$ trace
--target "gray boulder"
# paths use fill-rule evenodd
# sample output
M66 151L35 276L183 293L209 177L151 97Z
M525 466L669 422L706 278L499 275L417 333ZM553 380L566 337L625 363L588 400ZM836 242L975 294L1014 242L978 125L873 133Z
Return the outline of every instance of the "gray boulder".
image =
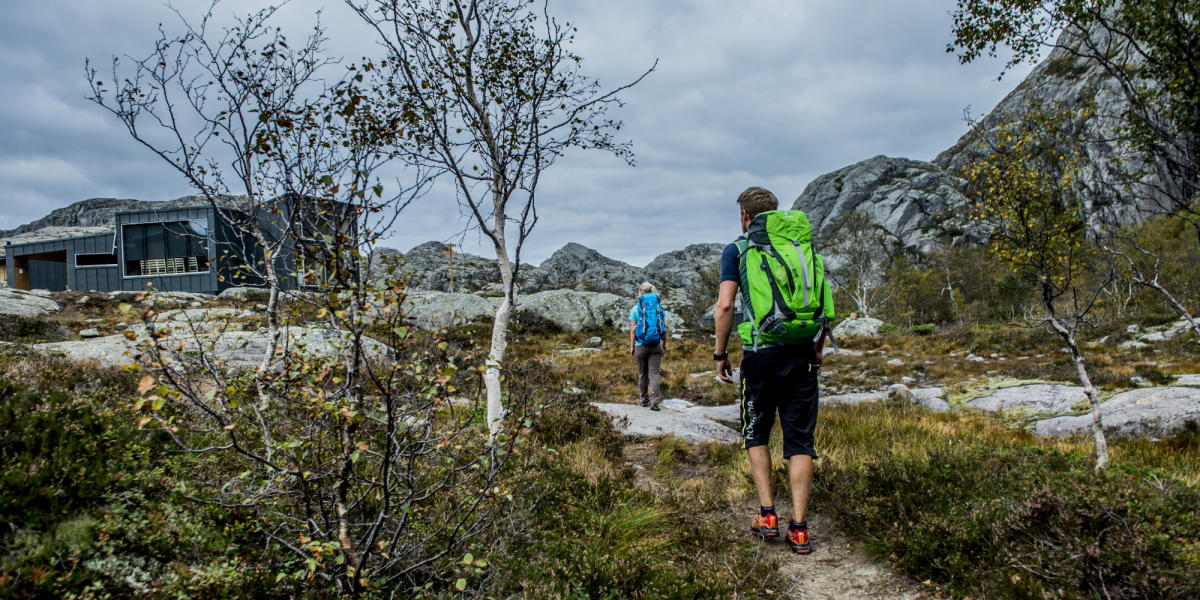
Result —
M870 317L860 317L853 319L845 319L833 329L834 338L843 337L857 337L876 336L880 335L880 328L883 324L881 320Z
M515 321L529 324L544 322L564 331L575 332L608 327L624 330L628 327L628 312L635 301L612 294L560 289L527 294L518 295L514 315ZM406 316L414 326L421 328L445 327L492 318L501 300L496 297L484 297L468 294L415 290L408 293L402 307ZM673 330L680 328L683 322L679 316L669 311L665 313L667 326Z
M444 328L482 320L493 317L500 300L499 298L483 298L472 294L417 290L409 290L401 304L406 318L416 327L424 329Z
M266 301L269 297L269 290L264 288L240 286L228 288L220 292L217 297L222 300L247 301Z
M385 278L400 276L403 263L404 255L401 251L390 247L376 246L371 252L368 259L368 281L378 281Z
M887 390L866 392L856 392L841 394L821 395L820 402L824 405L854 405L888 401L909 403L924 406L932 410L941 411L950 410L947 402L941 398L943 391L942 387L920 388L912 389L897 383Z
M60 306L56 301L38 294L34 294L26 291L9 288L0 288L0 314L27 317L39 317L59 310Z
M516 318L529 323L544 319L563 331L575 332L602 327L613 327L620 328L627 323L629 309L632 305L632 300L625 300L613 294L588 292L560 289L519 296L517 300Z
M221 307L211 308L192 308L167 310L153 316L153 322L160 324L177 323L186 324L194 324L218 321L226 321L239 315L241 311L235 308Z
M910 389L906 384L893 384L888 387L886 397L889 402L900 404L908 404L913 403L915 397Z
M1174 385L1194 387L1200 387L1200 374L1188 374L1179 376L1175 381Z
M1003 388L982 397L969 401L967 407L992 412L998 412L1016 409L1053 414L1062 414L1074 412L1076 406L1086 402L1087 398L1080 386L1052 384L1033 384Z
M1200 421L1200 390L1188 387L1158 387L1130 390L1116 395L1100 405L1100 411L1106 434L1115 437L1160 438L1182 432L1189 421ZM1088 414L1055 417L1038 421L1034 427L1035 434L1043 436L1058 436L1085 433L1091 430L1092 416Z
M207 294L187 292L161 291L153 291L146 294L143 303L153 306L187 306L195 302L208 303L213 297Z
M179 362L196 360L202 350L210 355L211 363L226 372L256 367L267 350L268 336L265 330L249 332L241 331L206 332L180 327L162 327L157 329L167 334L157 341L164 354ZM79 361L94 360L107 367L117 367L138 362L150 338L148 331L140 325L132 341L124 335L103 336L87 340L38 344L34 348L47 354L58 355ZM338 357L348 349L348 338L334 331L312 327L289 327L280 340L285 351L304 356ZM369 359L377 360L385 356L387 348L375 340L364 338L363 344Z

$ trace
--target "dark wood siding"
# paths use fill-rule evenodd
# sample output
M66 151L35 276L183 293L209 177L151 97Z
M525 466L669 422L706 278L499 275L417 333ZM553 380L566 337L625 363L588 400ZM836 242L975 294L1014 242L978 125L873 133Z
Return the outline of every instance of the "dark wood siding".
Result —
M75 254L106 254L112 251L113 234L85 236L7 246L7 260L15 265L17 257L28 257L29 285L31 289L49 289L57 292L65 289L80 290L111 291L120 288L116 275L116 269L111 267L94 267L76 268L75 263ZM47 254L59 254L55 260L45 260Z
M106 292L120 289L119 271L116 265L93 266L78 266L77 256L81 254L112 254L114 234L102 234L98 235L64 240L71 242L68 251L68 271L70 275L70 286L72 290Z

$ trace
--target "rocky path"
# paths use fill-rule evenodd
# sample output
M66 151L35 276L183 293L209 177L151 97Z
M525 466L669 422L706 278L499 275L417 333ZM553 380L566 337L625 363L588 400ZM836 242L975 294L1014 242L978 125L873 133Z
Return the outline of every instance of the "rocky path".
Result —
M730 526L745 530L748 543L760 544L765 555L773 558L779 565L779 574L783 582L783 597L807 600L911 600L933 597L922 585L866 554L857 543L844 534L833 519L819 512L811 512L808 518L814 553L802 556L793 554L785 540L759 541L748 532L748 520L757 508L756 498L748 498L740 506L739 514L730 516Z
M810 512L808 520L813 539L813 554L802 556L794 554L784 539L765 541L749 532L749 518L758 507L756 498L748 496L732 506L727 506L704 516L721 521L744 538L746 544L756 547L762 556L778 564L779 588L785 598L809 600L914 600L934 597L929 589L908 577L893 570L886 564L867 555L858 544L846 535L832 518L822 513ZM658 495L669 493L653 475L658 443L657 439L644 439L627 446L625 458L637 471L636 484ZM781 506L786 503L786 494L776 503Z

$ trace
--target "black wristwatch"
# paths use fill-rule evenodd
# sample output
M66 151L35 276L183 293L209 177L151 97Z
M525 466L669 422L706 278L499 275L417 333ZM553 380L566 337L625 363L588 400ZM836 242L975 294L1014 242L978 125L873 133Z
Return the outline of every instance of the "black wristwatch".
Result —
M718 354L714 352L713 355L713 360L715 361L728 360L728 353L726 352Z

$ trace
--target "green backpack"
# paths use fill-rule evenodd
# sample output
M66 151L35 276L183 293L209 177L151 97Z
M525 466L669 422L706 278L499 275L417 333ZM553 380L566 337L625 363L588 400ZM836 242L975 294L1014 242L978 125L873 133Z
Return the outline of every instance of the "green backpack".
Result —
M754 217L746 233L735 242L739 252L740 284L744 317L738 328L744 347L756 351L763 345L793 344L817 340L834 317L832 291L826 283L823 259L811 246L812 230L807 216L799 210L777 210L761 213Z

